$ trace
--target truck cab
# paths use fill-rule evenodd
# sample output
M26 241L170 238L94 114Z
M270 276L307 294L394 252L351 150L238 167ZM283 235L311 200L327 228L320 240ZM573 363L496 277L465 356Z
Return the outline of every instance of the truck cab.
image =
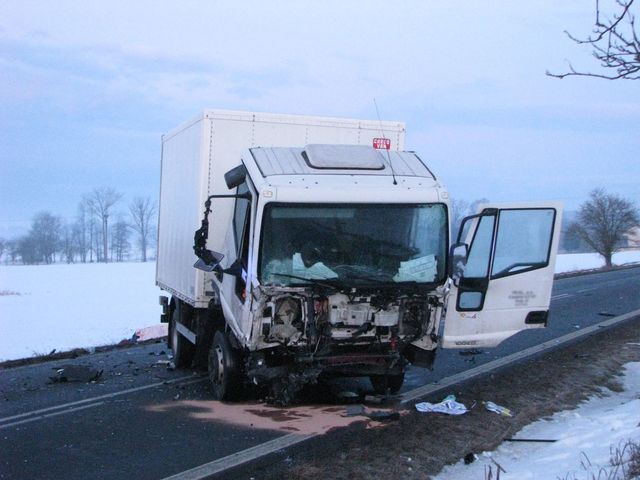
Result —
M196 267L204 271L212 297L206 309L196 315L171 312L170 341L182 364L199 347L204 350L215 397L224 400L235 398L246 382L270 384L282 404L293 398L301 386L324 375L368 376L376 392L396 392L401 388L407 363L431 368L438 345L450 348L491 347L524 329L546 326L562 207L557 203L486 205L476 215L466 218L453 243L450 238L449 193L415 152L384 150L362 145L311 144L303 147L257 147L244 150L238 166L226 173L227 191L210 194L200 229L195 234ZM214 251L207 239L222 232L224 238ZM216 207L230 209L231 215L217 219Z

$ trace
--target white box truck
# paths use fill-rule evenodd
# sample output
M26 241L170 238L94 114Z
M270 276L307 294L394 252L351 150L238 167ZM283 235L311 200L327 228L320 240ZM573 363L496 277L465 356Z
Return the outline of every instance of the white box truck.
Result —
M561 219L561 205L555 202L481 206L478 214L465 218L455 243L450 241L448 192L417 153L404 151L405 127L403 123L215 110L209 110L163 137L156 284L172 296L161 296L162 320L169 323L169 341L178 368L206 362L215 398L234 399L248 382L272 386L275 401L288 402L305 382L314 381L321 375L368 376L376 392L396 392L401 388L407 363L430 368L438 346L454 348L493 347L521 330L546 326Z

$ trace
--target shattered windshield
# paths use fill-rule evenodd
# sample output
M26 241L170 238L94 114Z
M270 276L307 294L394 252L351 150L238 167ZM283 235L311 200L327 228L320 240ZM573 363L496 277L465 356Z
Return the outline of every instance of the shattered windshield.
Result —
M444 281L448 229L446 207L441 204L398 205L380 204L312 204L286 204L270 203L265 208L263 219L259 263L259 281L265 285L302 285L321 280L328 280L348 286L410 283L428 283Z

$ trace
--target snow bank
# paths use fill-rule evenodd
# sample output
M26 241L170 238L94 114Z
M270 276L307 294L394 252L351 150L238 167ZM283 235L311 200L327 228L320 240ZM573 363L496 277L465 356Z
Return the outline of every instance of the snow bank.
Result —
M484 452L472 465L465 465L462 461L455 465L447 467L435 478L439 480L465 480L470 478L485 479L485 469L491 466L495 479L496 467L493 461L501 465L508 474L502 477L518 479L600 478L600 467L610 472L614 469L609 464L611 449L621 448L630 439L640 444L640 397L640 363L630 363L625 366L624 391L619 393L607 392L609 396L592 398L574 410L559 412L548 420L541 420L522 429L514 438L525 439L543 439L558 440L553 443L518 443L504 442L495 452ZM601 478L622 478L622 476L608 476L604 473Z
M155 263L151 263L65 264L30 266L0 266L0 361L23 358L48 353L52 350L62 351L117 343L132 337L136 330L159 324L160 309L158 298L160 291L155 285ZM163 325L157 333L162 333Z

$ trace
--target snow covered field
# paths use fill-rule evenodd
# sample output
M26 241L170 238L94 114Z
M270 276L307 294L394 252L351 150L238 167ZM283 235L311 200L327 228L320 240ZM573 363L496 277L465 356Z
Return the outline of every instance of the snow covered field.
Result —
M48 353L52 350L64 351L76 348L85 348L117 343L124 339L130 339L138 329L158 324L161 310L157 300L161 290L155 286L155 263L63 264L32 266L0 266L0 361L27 357Z
M129 339L138 329L155 326L156 335L166 334L166 325L159 325L160 308L157 301L160 291L155 285L155 263L113 263L109 264L63 264L32 266L0 266L0 361L22 358L48 353L54 349L62 351L117 343L124 339ZM597 254L567 254L558 256L555 272L563 272L601 267L604 263ZM618 253L614 257L614 263L621 264L640 261L640 251Z
M616 468L609 464L612 449L622 451L628 439L640 445L640 363L630 363L625 366L624 391L617 393L605 390L606 396L592 398L574 410L560 412L545 420L541 420L527 426L515 435L515 439L540 439L557 440L553 443L515 442L504 442L496 451L481 453L473 464L465 465L462 461L445 469L435 478L442 480L486 479L485 473L490 466L495 479L497 471L496 461L507 473L500 478L527 479L623 479L623 466Z

